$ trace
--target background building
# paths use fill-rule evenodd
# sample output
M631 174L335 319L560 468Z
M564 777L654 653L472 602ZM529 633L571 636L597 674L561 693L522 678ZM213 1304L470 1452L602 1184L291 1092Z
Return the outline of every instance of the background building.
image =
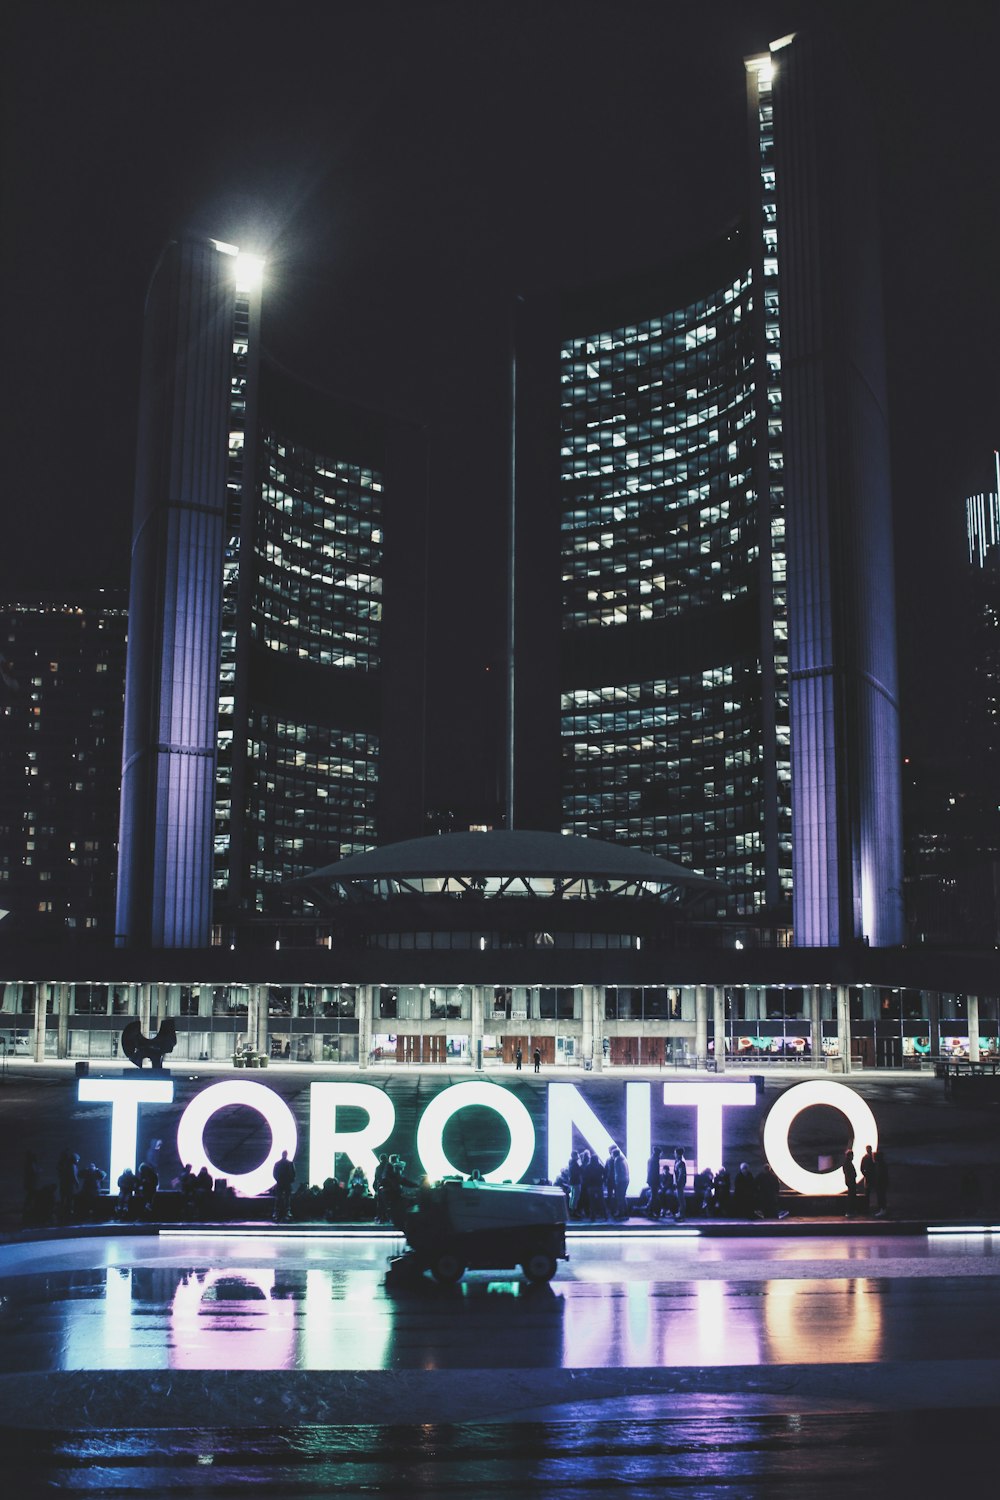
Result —
M153 278L146 310L131 587L117 926L120 941L166 947L234 941L240 928L261 917L296 916L281 883L330 857L369 847L379 838L420 831L422 806L423 667L420 649L425 589L425 467L420 433L352 410L297 381L262 358L261 262L217 241L188 237L169 244Z
M845 63L814 39L789 37L747 63L750 152L748 214L707 250L658 274L588 294L530 302L518 315L513 490L512 720L507 743L513 819L518 826L561 827L640 846L722 881L727 913L785 923L799 945L896 944L903 934L898 730L891 519L877 224L864 131Z
M4 670L0 686L0 909L5 910L4 933L47 938L69 932L107 939L113 932L115 850L117 833L127 613L124 592L94 589L63 598L22 597L0 601L0 652Z
M943 725L937 761L906 763L907 920L909 942L995 947L1000 941L1000 501L997 487L966 498L964 510L966 563L961 592L952 612L961 623L960 648L953 672L961 685L962 712L959 726ZM1000 465L1000 458L994 453L994 470Z

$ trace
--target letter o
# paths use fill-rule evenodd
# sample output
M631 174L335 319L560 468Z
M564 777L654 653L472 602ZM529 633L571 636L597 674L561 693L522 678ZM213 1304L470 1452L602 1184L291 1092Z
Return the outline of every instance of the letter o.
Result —
M190 1101L178 1124L177 1149L181 1164L189 1163L196 1174L204 1165L214 1176L225 1177L233 1190L244 1197L260 1196L274 1186L273 1167L285 1149L293 1159L297 1148L297 1129L294 1117L286 1102L271 1088L255 1082L232 1080L208 1086ZM214 1165L206 1154L203 1137L208 1121L219 1109L239 1104L257 1111L269 1125L272 1139L270 1152L260 1166L248 1173L233 1175L223 1172Z
M839 1183L833 1180L840 1171L839 1167L825 1173L811 1172L799 1165L792 1156L788 1143L788 1135L792 1123L804 1110L817 1105L826 1105L842 1113L850 1123L854 1142L863 1141L875 1150L878 1145L878 1131L874 1116L866 1101L851 1087L831 1081L813 1080L793 1086L779 1097L767 1115L763 1131L763 1145L766 1158L778 1177L792 1190L804 1194L846 1194L846 1187L841 1174Z
M507 1124L510 1134L510 1148L507 1156L498 1167L483 1176L486 1182L519 1181L529 1169L535 1150L535 1131L529 1112L517 1097L498 1085L485 1082L466 1082L447 1088L433 1098L420 1119L417 1134L417 1152L424 1169L432 1179L457 1174L459 1170L448 1160L443 1148L443 1130L448 1120L463 1108L477 1105L496 1111Z

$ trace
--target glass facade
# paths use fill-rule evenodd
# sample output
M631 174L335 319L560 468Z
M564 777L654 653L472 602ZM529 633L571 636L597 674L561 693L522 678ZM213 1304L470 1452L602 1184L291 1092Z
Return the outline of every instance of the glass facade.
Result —
M248 794L248 823L252 832L250 879L255 911L271 914L294 907L275 892L276 884L314 868L333 857L343 858L371 847L375 840L375 804L378 776L378 736L349 732L314 724L290 722L264 710L253 709L249 718L249 756L255 772Z
M127 613L124 593L98 590L66 599L9 599L0 601L0 822L0 900L5 932L51 937L70 932L108 937L114 932L114 893L124 689Z
M575 671L587 684L564 681L561 703L563 829L641 847L724 882L729 914L752 914L765 906L765 724L774 720L773 674L786 672L779 484L772 490L770 536L762 568L760 508L755 473L756 401L752 284L749 269L713 292L645 321L566 340L561 349L562 424L561 539L564 632L584 636ZM704 643L666 655L652 635L656 626L728 617L706 666ZM619 669L595 683L600 668L589 665L585 633L632 627ZM787 809L789 783L786 691L778 755L781 804ZM779 362L767 393L770 424L780 436ZM675 671L645 675L640 664L658 657ZM790 846L781 850L782 888L790 886ZM767 629L761 629L757 614L761 594L768 595Z
M369 726L328 722L352 717L338 702L345 673L375 677L380 667L382 591L382 473L371 467L345 461L290 438L264 419L250 460L246 430L249 311L247 300L237 296L234 323L227 492L227 534L223 576L214 873L216 896L247 914L296 915L302 901L277 890L280 883L328 861L369 848L376 840L375 807L379 768L379 734ZM272 707L266 688L241 685L239 663L250 645L275 657L331 671L310 683L321 697L295 715ZM244 840L236 849L232 832L234 781L241 757L246 757L240 797ZM251 578L241 580L241 552L250 559ZM252 478L248 500L244 468L249 460ZM247 503L254 509L248 526L242 512Z
M379 667L382 580L381 475L372 469L335 461L268 434L264 442L264 479L258 537L257 580L253 625L254 637L269 650L284 651L321 665L370 672Z

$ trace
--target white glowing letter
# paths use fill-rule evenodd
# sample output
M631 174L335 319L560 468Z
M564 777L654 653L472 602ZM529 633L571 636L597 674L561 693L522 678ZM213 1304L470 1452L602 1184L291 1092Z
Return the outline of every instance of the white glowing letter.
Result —
M320 1184L335 1173L337 1152L342 1152L372 1180L377 1164L376 1148L389 1139L395 1124L395 1109L389 1096L380 1088L366 1084L313 1082L310 1089L310 1140L309 1183ZM337 1111L343 1107L358 1107L368 1114L368 1123L358 1130L346 1131L337 1129Z
M518 1182L529 1169L535 1150L535 1131L529 1112L517 1097L498 1085L484 1082L466 1082L447 1088L432 1099L420 1119L417 1135L417 1152L426 1173L432 1178L454 1175L458 1171L445 1154L443 1147L443 1130L448 1120L461 1109L473 1106L489 1108L499 1114L508 1126L510 1137L510 1149L504 1162L483 1177L486 1182Z
M765 1156L776 1174L789 1188L803 1194L838 1194L847 1192L840 1166L827 1173L812 1172L801 1167L792 1156L788 1143L788 1133L794 1119L806 1109L823 1104L842 1113L848 1120L855 1143L861 1142L877 1150L878 1132L874 1116L866 1101L850 1087L831 1081L813 1080L792 1086L778 1098L769 1112L764 1125L763 1142Z
M548 1087L548 1159L547 1176L552 1183L567 1163L573 1146L573 1131L574 1125L587 1143L602 1160L606 1160L614 1140L584 1098L576 1084L550 1083Z
M687 1162L690 1176L707 1167L715 1173L723 1164L723 1110L727 1105L750 1106L756 1104L756 1087L752 1082L734 1082L665 1083L663 1087L663 1101L665 1106L693 1106L696 1111L697 1128L695 1160Z
M136 1163L136 1149L138 1129L138 1107L139 1103L156 1104L170 1104L173 1099L173 1081L169 1079L134 1079L124 1080L81 1079L78 1085L78 1098L80 1102L111 1103L112 1107L109 1175L108 1184L111 1193L116 1190L119 1177L126 1169L135 1171Z
M651 1126L651 1084L631 1082L625 1085L626 1103L626 1145L625 1152L629 1165L629 1179L628 1192L637 1196L646 1182L646 1165L652 1149Z
M275 1091L262 1084L240 1080L233 1080L209 1086L193 1098L182 1115L177 1132L177 1150L181 1164L189 1164L196 1174L204 1165L214 1177L226 1177L231 1187L242 1196L259 1196L274 1187L273 1166L284 1150L294 1159L297 1145L297 1128L291 1110ZM209 1119L222 1108L242 1105L261 1114L269 1126L272 1138L270 1152L260 1166L248 1173L232 1175L216 1167L207 1156L204 1146L204 1132Z

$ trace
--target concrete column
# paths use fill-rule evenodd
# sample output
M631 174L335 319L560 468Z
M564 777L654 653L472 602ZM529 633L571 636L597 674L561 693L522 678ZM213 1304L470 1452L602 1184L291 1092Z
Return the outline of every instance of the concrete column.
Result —
M581 1059L584 1064L589 1059L596 1064L595 1053L595 1013L593 992L595 987L585 984L581 989L581 1019L582 1023L581 1042Z
M926 1001L926 1009L929 1027L929 1041L930 1057L935 1058L940 1055L940 993L935 990L925 991Z
M590 995L593 1037L594 1041L593 1060L593 1071L603 1072L604 1054L605 1014L606 991L604 985L590 986Z
M64 1060L68 1054L69 1011L70 987L67 983L60 983L55 986L55 995L57 1015L57 1059Z
M819 988L815 985L808 988L808 995L810 1030L810 1040L813 1067L821 1068L825 1066L822 1041L822 1025L821 996Z
M45 1043L46 1009L48 985L42 981L35 984L34 1007L34 1060L38 1063L45 1061Z
M300 986L291 986L291 1009L290 1013L291 1019L298 1019L299 1011Z
M483 1038L484 1011L486 987L479 984L471 986L470 1065L475 1069L479 1060Z
M843 985L837 985L837 1016L838 1038L843 1071L846 1073L851 1071L851 1042L850 1021L849 988Z
M708 994L706 985L699 984L695 988L695 1037L694 1048L696 1065L704 1068L708 1050Z
M358 1060L360 1068L367 1069L370 1055L373 1049L372 1015L373 1007L373 985L363 984L356 988L356 1014L358 1022Z
M968 1030L969 1058L970 1063L978 1063L980 1059L979 1046L979 1033L980 1029L978 995L967 995L966 999Z
M723 986L714 986L712 990L713 1004L713 1029L714 1051L717 1072L724 1072L726 1067L725 990Z
M254 1039L254 1046L258 1053L267 1055L269 1050L268 1043L269 1028L268 1007L268 993L266 985L257 985L252 987L256 991L257 1001L256 1029L250 1033Z
M144 983L138 986L138 1017L142 1034L148 1036L150 1031L151 984Z

